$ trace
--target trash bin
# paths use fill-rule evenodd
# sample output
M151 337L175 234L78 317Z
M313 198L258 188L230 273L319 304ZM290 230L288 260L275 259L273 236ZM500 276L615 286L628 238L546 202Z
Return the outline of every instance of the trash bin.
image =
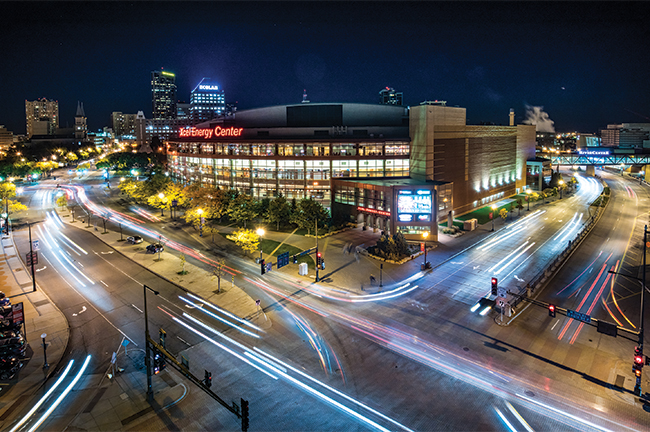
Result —
M307 276L308 274L308 267L307 263L303 263L305 262L299 264L299 275L303 276Z

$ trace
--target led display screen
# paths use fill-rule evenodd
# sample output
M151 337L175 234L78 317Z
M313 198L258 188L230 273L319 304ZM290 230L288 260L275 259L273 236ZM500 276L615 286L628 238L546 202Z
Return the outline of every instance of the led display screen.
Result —
M398 214L432 214L432 198L431 191L427 190L420 190L416 191L398 191L397 206Z

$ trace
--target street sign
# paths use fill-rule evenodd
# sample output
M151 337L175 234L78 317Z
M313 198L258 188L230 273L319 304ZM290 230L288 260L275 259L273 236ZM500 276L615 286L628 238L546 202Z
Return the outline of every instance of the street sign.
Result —
M267 264L266 262L266 272L270 272L272 269L272 262L268 262Z
M34 251L35 252L27 253L26 254L26 265L30 266L39 264L38 263L38 253Z
M507 289L504 287L499 286L497 292L498 297L504 298L504 300L507 296Z
M14 324L17 325L21 325L24 323L23 302L21 302L12 305L12 319Z
M493 212L490 212L489 215L489 219L492 220L493 218Z
M177 207L178 203L179 202L175 199L171 201L172 207Z
M33 243L33 250L36 251L40 250L39 240L34 240Z
M577 312L578 311L568 310L567 308L567 317L571 318L587 323L591 323L591 318L589 315Z
M278 254L277 263L277 267L278 269L283 267L289 264L289 252L285 252L279 255Z

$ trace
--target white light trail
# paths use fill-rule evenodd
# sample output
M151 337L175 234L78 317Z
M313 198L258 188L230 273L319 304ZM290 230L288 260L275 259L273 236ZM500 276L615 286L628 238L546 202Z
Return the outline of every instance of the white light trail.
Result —
M49 416L58 406L61 402L73 388L79 380L84 372L92 356L88 355L81 368L73 380L66 388L62 393L48 409L39 420L30 428L28 432L34 432Z
M9 432L14 432L22 426L40 407L49 397L56 389L66 377L70 370L75 360L70 360L70 362L54 385L47 392L32 408Z
M488 313L491 308L491 306L488 306L484 308L480 313L481 316L485 316Z
M509 261L500 269L493 274L498 275L502 272L502 271L518 259L528 250L535 245L535 241L527 247Z
M231 318L247 326L259 331L263 331L262 329L248 321L245 320L233 314L228 311L217 306L191 293L188 293L188 296L193 298L198 301L204 302L204 304Z
M505 257L500 261L489 269L488 272L492 272L497 268L504 262L514 255L515 254L521 249L525 247L529 242L529 240L526 241L526 242L521 245L516 249Z
M260 338L260 336L247 330L242 328L227 320L205 309L201 306L181 296L178 296L181 300L195 307L195 308L229 326L230 327L255 338Z
M495 407L494 409L501 419L509 429L513 432L517 432L516 430L503 414L501 412L498 408Z

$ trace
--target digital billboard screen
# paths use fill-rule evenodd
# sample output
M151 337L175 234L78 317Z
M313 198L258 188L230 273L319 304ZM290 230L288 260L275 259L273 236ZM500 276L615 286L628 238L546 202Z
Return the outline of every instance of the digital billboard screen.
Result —
M426 214L430 215L432 212L432 196L430 190L419 190L415 191L398 191L397 206L398 214Z

